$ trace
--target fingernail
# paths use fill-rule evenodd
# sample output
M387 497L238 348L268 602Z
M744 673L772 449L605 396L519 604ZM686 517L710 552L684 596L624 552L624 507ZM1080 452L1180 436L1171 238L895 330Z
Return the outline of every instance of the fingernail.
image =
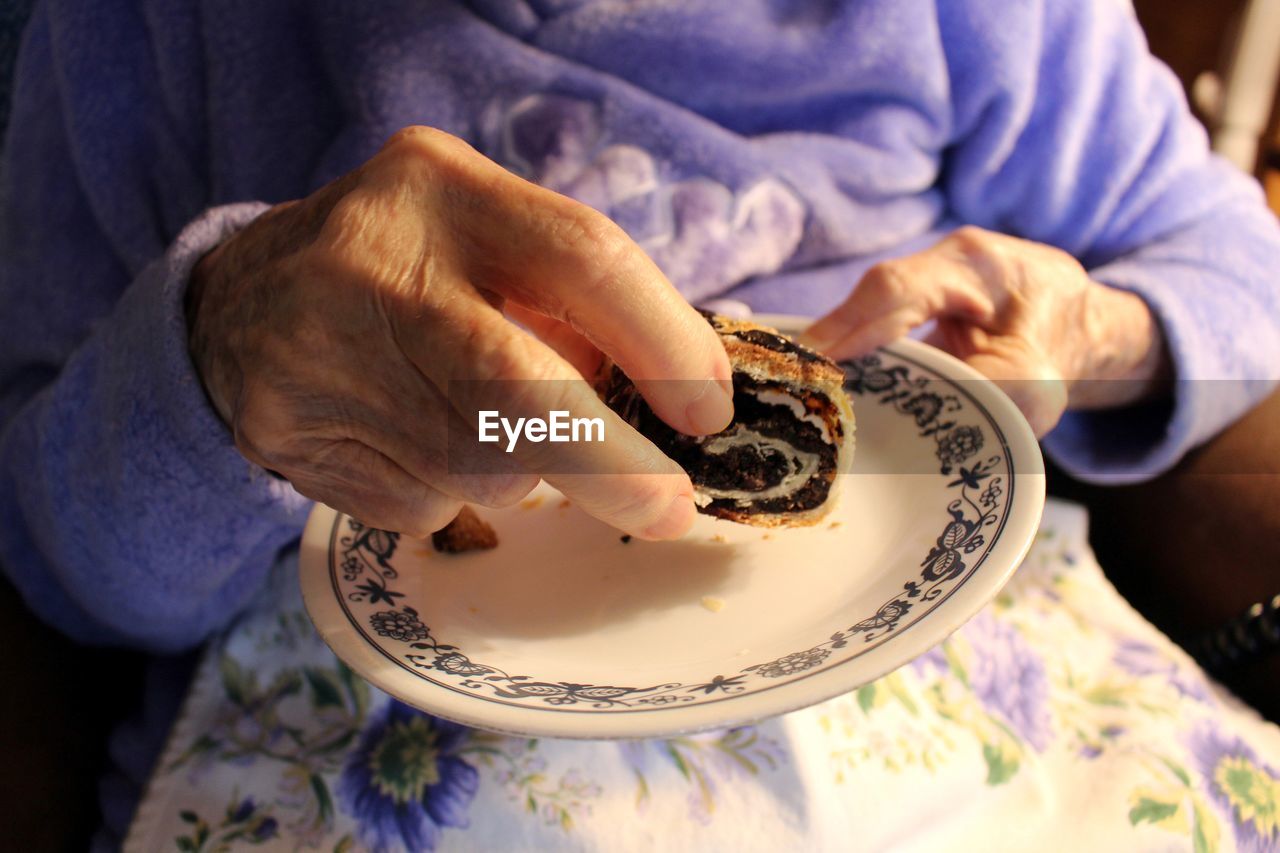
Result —
M734 415L732 384L730 380L716 379L707 379L698 395L687 405L686 416L695 433L703 435L717 433L728 427Z
M680 494L673 500L659 520L640 533L641 538L653 540L665 540L678 538L688 531L692 524L696 515L696 508L690 496L686 494Z

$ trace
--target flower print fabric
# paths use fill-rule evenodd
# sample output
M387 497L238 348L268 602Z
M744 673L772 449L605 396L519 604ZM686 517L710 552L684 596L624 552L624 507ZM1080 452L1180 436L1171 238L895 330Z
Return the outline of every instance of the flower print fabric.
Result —
M1060 847L1094 851L1270 851L1280 849L1280 731L1234 700L1119 597L1087 550L1083 509L1050 500L1037 540L1016 575L994 601L946 641L894 673L825 703L753 725L687 736L631 741L573 741L514 737L474 730L418 712L366 685L331 655L304 617L293 578L283 578L271 605L241 621L223 641L210 648L126 843L126 849L515 850L1022 850ZM389 610L381 629L412 637L421 623ZM803 653L772 662L780 674L814 665Z
M1222 820L1229 823L1240 850L1249 853L1263 853L1280 849L1280 773L1275 766L1261 760L1256 751L1238 737L1225 733L1211 723L1207 722L1200 725L1188 738L1187 744L1191 750L1201 783L1201 789L1208 794Z
M973 618L963 632L963 639L971 644L973 663L968 672L969 687L987 712L1001 719L1011 727L1019 738L1041 752L1047 747L1052 736L1049 703L1049 681L1044 660L1013 625L998 619L988 610Z
M457 753L469 736L468 728L429 716L392 699L366 726L354 751L348 756L339 781L339 801L355 819L358 838L374 851L390 851L402 846L411 850L436 849L443 827L467 828L468 810L478 786L477 770Z

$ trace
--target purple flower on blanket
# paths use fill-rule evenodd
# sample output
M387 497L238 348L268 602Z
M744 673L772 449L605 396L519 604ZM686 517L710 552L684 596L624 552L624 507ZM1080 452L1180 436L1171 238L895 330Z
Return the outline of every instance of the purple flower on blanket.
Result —
M1215 805L1230 821L1234 829L1237 849L1245 853L1263 853L1280 849L1280 772L1261 761L1255 752L1239 738L1220 731L1207 720L1191 733L1187 741L1204 788Z
M1185 670L1174 660L1164 655L1153 646L1138 640L1126 639L1117 644L1113 657L1113 663L1127 673L1137 676L1162 675L1181 695L1203 702L1209 702L1211 698L1204 678L1197 673Z
M1108 743L1114 741L1126 732L1125 726L1109 725L1102 728L1098 733L1098 739L1087 741L1081 745L1077 753L1080 757L1090 760L1096 759L1103 754Z
M786 761L786 754L779 741L762 730L773 726L765 726L744 726L727 729L720 732L663 739L619 741L620 752L636 777L638 787L636 803L642 811L648 804L652 792L647 776L654 771L650 759L656 758L659 764L670 763L686 783L690 817L705 825L713 816L721 781L742 784L766 771L774 771Z
M429 716L392 699L380 713L372 717L355 750L348 757L337 788L343 808L357 820L360 840L373 851L435 849L443 827L465 828L469 825L468 810L479 786L478 771L458 754L471 734L464 726Z
M1053 735L1048 702L1049 685L1044 663L1017 629L984 611L968 623L960 632L973 649L972 659L968 664L969 685L988 713L1004 721L1022 738L1041 752L1047 747Z
M230 850L235 842L246 842L250 845L260 845L279 837L280 823L270 812L271 807L258 804L250 796L237 801L233 799L226 809L222 819L205 819L194 809L182 809L177 815L184 825L185 833L174 838L177 849L189 851Z
M913 660L910 664L917 674L923 677L931 673L946 674L950 672L950 664L946 657L945 642L933 647Z
M279 826L277 820L271 817L266 817L253 829L250 836L252 843L258 844L276 838L278 835Z
M255 804L252 798L245 798L239 805L230 810L228 817L232 822L242 822L248 819L253 813L255 809Z

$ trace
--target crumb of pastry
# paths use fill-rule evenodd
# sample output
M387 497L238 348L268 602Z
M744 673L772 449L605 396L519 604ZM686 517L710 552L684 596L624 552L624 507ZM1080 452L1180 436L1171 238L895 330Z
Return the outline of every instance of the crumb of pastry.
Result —
M444 528L432 534L432 543L437 551L452 553L460 553L475 550L488 550L498 546L498 539L495 531L490 525L479 517L471 507L465 505L454 520Z
M828 526L829 529L835 529L841 526L843 522L837 521L832 521Z
M727 603L722 599L711 596L702 596L701 601L702 607L710 612L717 613L723 610Z
M526 510L531 510L536 508L542 504L544 500L544 496L538 494L537 496L529 497L519 503L520 508Z
M765 533L762 537L763 540L771 540L774 536L770 533Z
M479 613L478 608L473 605L468 607L468 612L474 615Z
M620 541L624 544L629 544L632 540L633 537L629 534L625 534L620 537Z
M711 537L711 541L716 542L722 543L727 541L726 537L722 534L715 534Z
M571 501L566 498L560 501L558 505L558 509L567 509L572 505Z

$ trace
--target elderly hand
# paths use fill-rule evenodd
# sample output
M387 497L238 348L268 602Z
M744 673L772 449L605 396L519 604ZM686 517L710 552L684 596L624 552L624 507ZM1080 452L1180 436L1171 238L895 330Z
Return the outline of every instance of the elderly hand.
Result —
M1038 437L1054 428L1066 408L1095 409L1123 406L1154 395L1170 371L1160 330L1142 298L1092 281L1076 259L1053 247L965 226L926 251L873 266L844 303L811 326L802 337L807 343L837 359L861 355L933 319L937 324L926 341L957 356L1002 387L1025 415Z
M278 205L203 259L194 271L187 298L191 352L210 399L247 459L285 476L303 494L383 528L422 536L445 525L465 502L502 507L520 499L543 477L592 515L642 538L672 538L685 532L695 516L691 484L682 470L603 406L575 367L597 346L635 378L655 411L674 428L694 435L720 431L732 420L731 370L719 338L619 228L584 205L515 177L445 132L411 127L397 134L364 166L302 200ZM545 417L553 409L606 421L605 443L521 443L510 455L495 444L448 445L451 428L474 437L478 410L498 410L505 417ZM504 308L555 340L554 349L507 318Z

